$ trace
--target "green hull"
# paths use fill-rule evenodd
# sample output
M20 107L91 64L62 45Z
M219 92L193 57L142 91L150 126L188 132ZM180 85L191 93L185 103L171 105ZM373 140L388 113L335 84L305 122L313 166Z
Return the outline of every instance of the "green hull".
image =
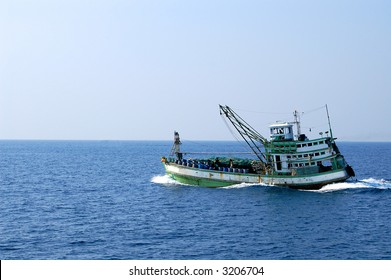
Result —
M168 175L173 179L181 183L189 185L207 187L213 188L229 186L237 184L239 184L242 182L235 182L212 179L198 178L194 177L175 174L167 172Z
M248 174L229 172L225 172L186 167L170 163L165 163L166 173L173 179L181 183L189 185L215 188L220 187L224 187L244 183L267 185L280 186L288 187L298 189L318 189L325 185L344 181L350 177L344 168L343 169L315 174L307 175L285 176L263 176L252 174Z

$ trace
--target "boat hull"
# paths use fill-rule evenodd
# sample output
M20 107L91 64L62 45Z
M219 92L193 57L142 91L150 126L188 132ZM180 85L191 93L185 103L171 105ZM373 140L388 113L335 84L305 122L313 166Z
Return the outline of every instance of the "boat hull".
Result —
M263 175L248 173L227 172L221 171L203 169L188 167L172 163L164 163L164 166L168 175L175 180L181 183L198 186L211 187L221 187L244 183L269 185L278 186L283 186L298 189L319 189L323 186L329 184L344 181L350 177L348 173L345 169L336 170L314 174L298 176L268 175Z

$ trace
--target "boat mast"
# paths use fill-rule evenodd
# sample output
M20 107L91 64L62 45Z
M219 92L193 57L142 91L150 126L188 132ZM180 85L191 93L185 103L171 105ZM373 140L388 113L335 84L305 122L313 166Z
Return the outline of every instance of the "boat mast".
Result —
M180 140L179 133L176 131L174 131L174 141L170 154L170 156L174 156L175 155L178 160L182 160L182 153L180 151L180 145L182 144Z
M295 120L294 123L296 124L297 128L297 138L299 138L301 134L300 119L300 115L298 111L296 109L294 112L294 116Z
M326 111L327 115L329 128L330 134L331 139L333 139L333 137L331 125L329 114L328 109L327 103L325 106L326 107Z

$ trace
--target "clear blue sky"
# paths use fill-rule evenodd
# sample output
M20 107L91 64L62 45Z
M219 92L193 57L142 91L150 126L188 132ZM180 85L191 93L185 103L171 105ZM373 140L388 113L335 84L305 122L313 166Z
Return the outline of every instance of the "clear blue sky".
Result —
M234 139L219 116L218 104L228 104L263 134L267 134L267 126L274 120L292 120L291 112L296 109L305 112L328 104L335 136L344 141L391 141L390 114L391 96L391 1L347 1L341 0L317 1L239 0L235 1L191 0L187 1L109 0L0 0L0 139L76 139L161 140L172 139L174 130L179 130L183 139L208 140ZM308 119L304 113L303 127ZM268 112L289 114L264 114Z

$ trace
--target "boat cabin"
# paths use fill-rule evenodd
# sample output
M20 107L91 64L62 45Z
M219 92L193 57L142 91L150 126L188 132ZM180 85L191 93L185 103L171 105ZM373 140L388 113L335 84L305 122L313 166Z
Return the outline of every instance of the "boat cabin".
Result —
M293 135L293 125L285 122L286 123L277 123L270 125L270 137L271 141L292 141L294 136Z

